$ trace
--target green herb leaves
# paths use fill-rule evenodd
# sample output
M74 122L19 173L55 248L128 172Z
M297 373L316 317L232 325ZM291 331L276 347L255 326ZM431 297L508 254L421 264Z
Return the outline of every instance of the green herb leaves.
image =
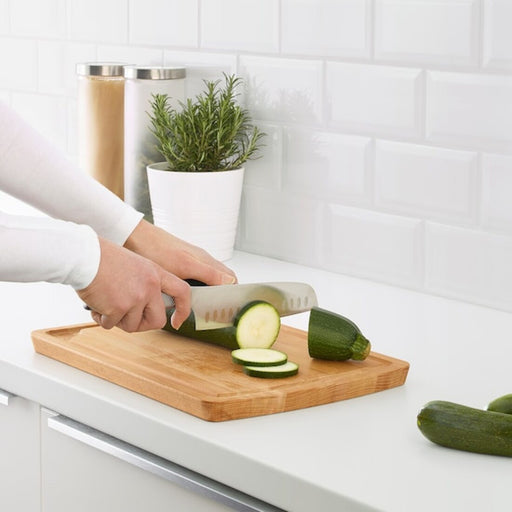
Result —
M168 95L156 94L151 102L152 113L150 114L151 130L158 142L158 149L168 163L170 171L219 171L240 168L247 160L252 159L259 148L264 135L257 127L252 125L249 113L236 102L236 90L241 83L241 78L225 75L224 87L220 87L220 81L205 81L206 89L193 100L189 99L185 102L180 102L178 109L171 107Z

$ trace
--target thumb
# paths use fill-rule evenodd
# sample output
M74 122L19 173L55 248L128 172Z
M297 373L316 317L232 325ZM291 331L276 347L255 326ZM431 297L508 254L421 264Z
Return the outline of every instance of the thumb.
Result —
M175 310L171 318L171 325L174 329L178 329L191 313L191 306L190 287L187 283L171 273L162 270L161 281L161 290L172 297L175 303Z

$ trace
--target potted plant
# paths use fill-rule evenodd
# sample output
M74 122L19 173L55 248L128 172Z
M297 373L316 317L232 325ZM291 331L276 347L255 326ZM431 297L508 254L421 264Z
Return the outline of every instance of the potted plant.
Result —
M264 135L251 121L249 112L237 102L237 90L243 80L233 75L224 75L224 85L219 81L205 81L205 90L194 98L179 103L177 108L170 106L169 96L160 94L154 95L151 101L150 128L157 141L157 147L165 161L147 166L148 180L154 223L179 237L203 248L223 262L231 257L235 239L242 188L245 162L255 157Z

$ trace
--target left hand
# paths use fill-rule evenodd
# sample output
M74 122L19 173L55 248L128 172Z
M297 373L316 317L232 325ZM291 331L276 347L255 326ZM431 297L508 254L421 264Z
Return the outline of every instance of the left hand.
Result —
M142 219L123 246L156 263L167 271L183 279L196 279L209 285L232 284L237 283L237 278L234 272L222 263L214 258L206 251L182 240Z

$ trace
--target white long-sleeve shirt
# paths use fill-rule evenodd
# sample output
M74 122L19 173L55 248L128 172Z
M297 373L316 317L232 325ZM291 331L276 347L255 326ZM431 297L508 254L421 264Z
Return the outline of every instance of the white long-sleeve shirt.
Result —
M18 116L15 112L0 101L0 189L48 214L49 218L43 217L39 218L9 215L0 211L0 281L21 281L25 282L44 281L68 284L78 290L86 287L95 278L100 262L100 250L98 235L120 245L124 243L143 216L74 165Z

